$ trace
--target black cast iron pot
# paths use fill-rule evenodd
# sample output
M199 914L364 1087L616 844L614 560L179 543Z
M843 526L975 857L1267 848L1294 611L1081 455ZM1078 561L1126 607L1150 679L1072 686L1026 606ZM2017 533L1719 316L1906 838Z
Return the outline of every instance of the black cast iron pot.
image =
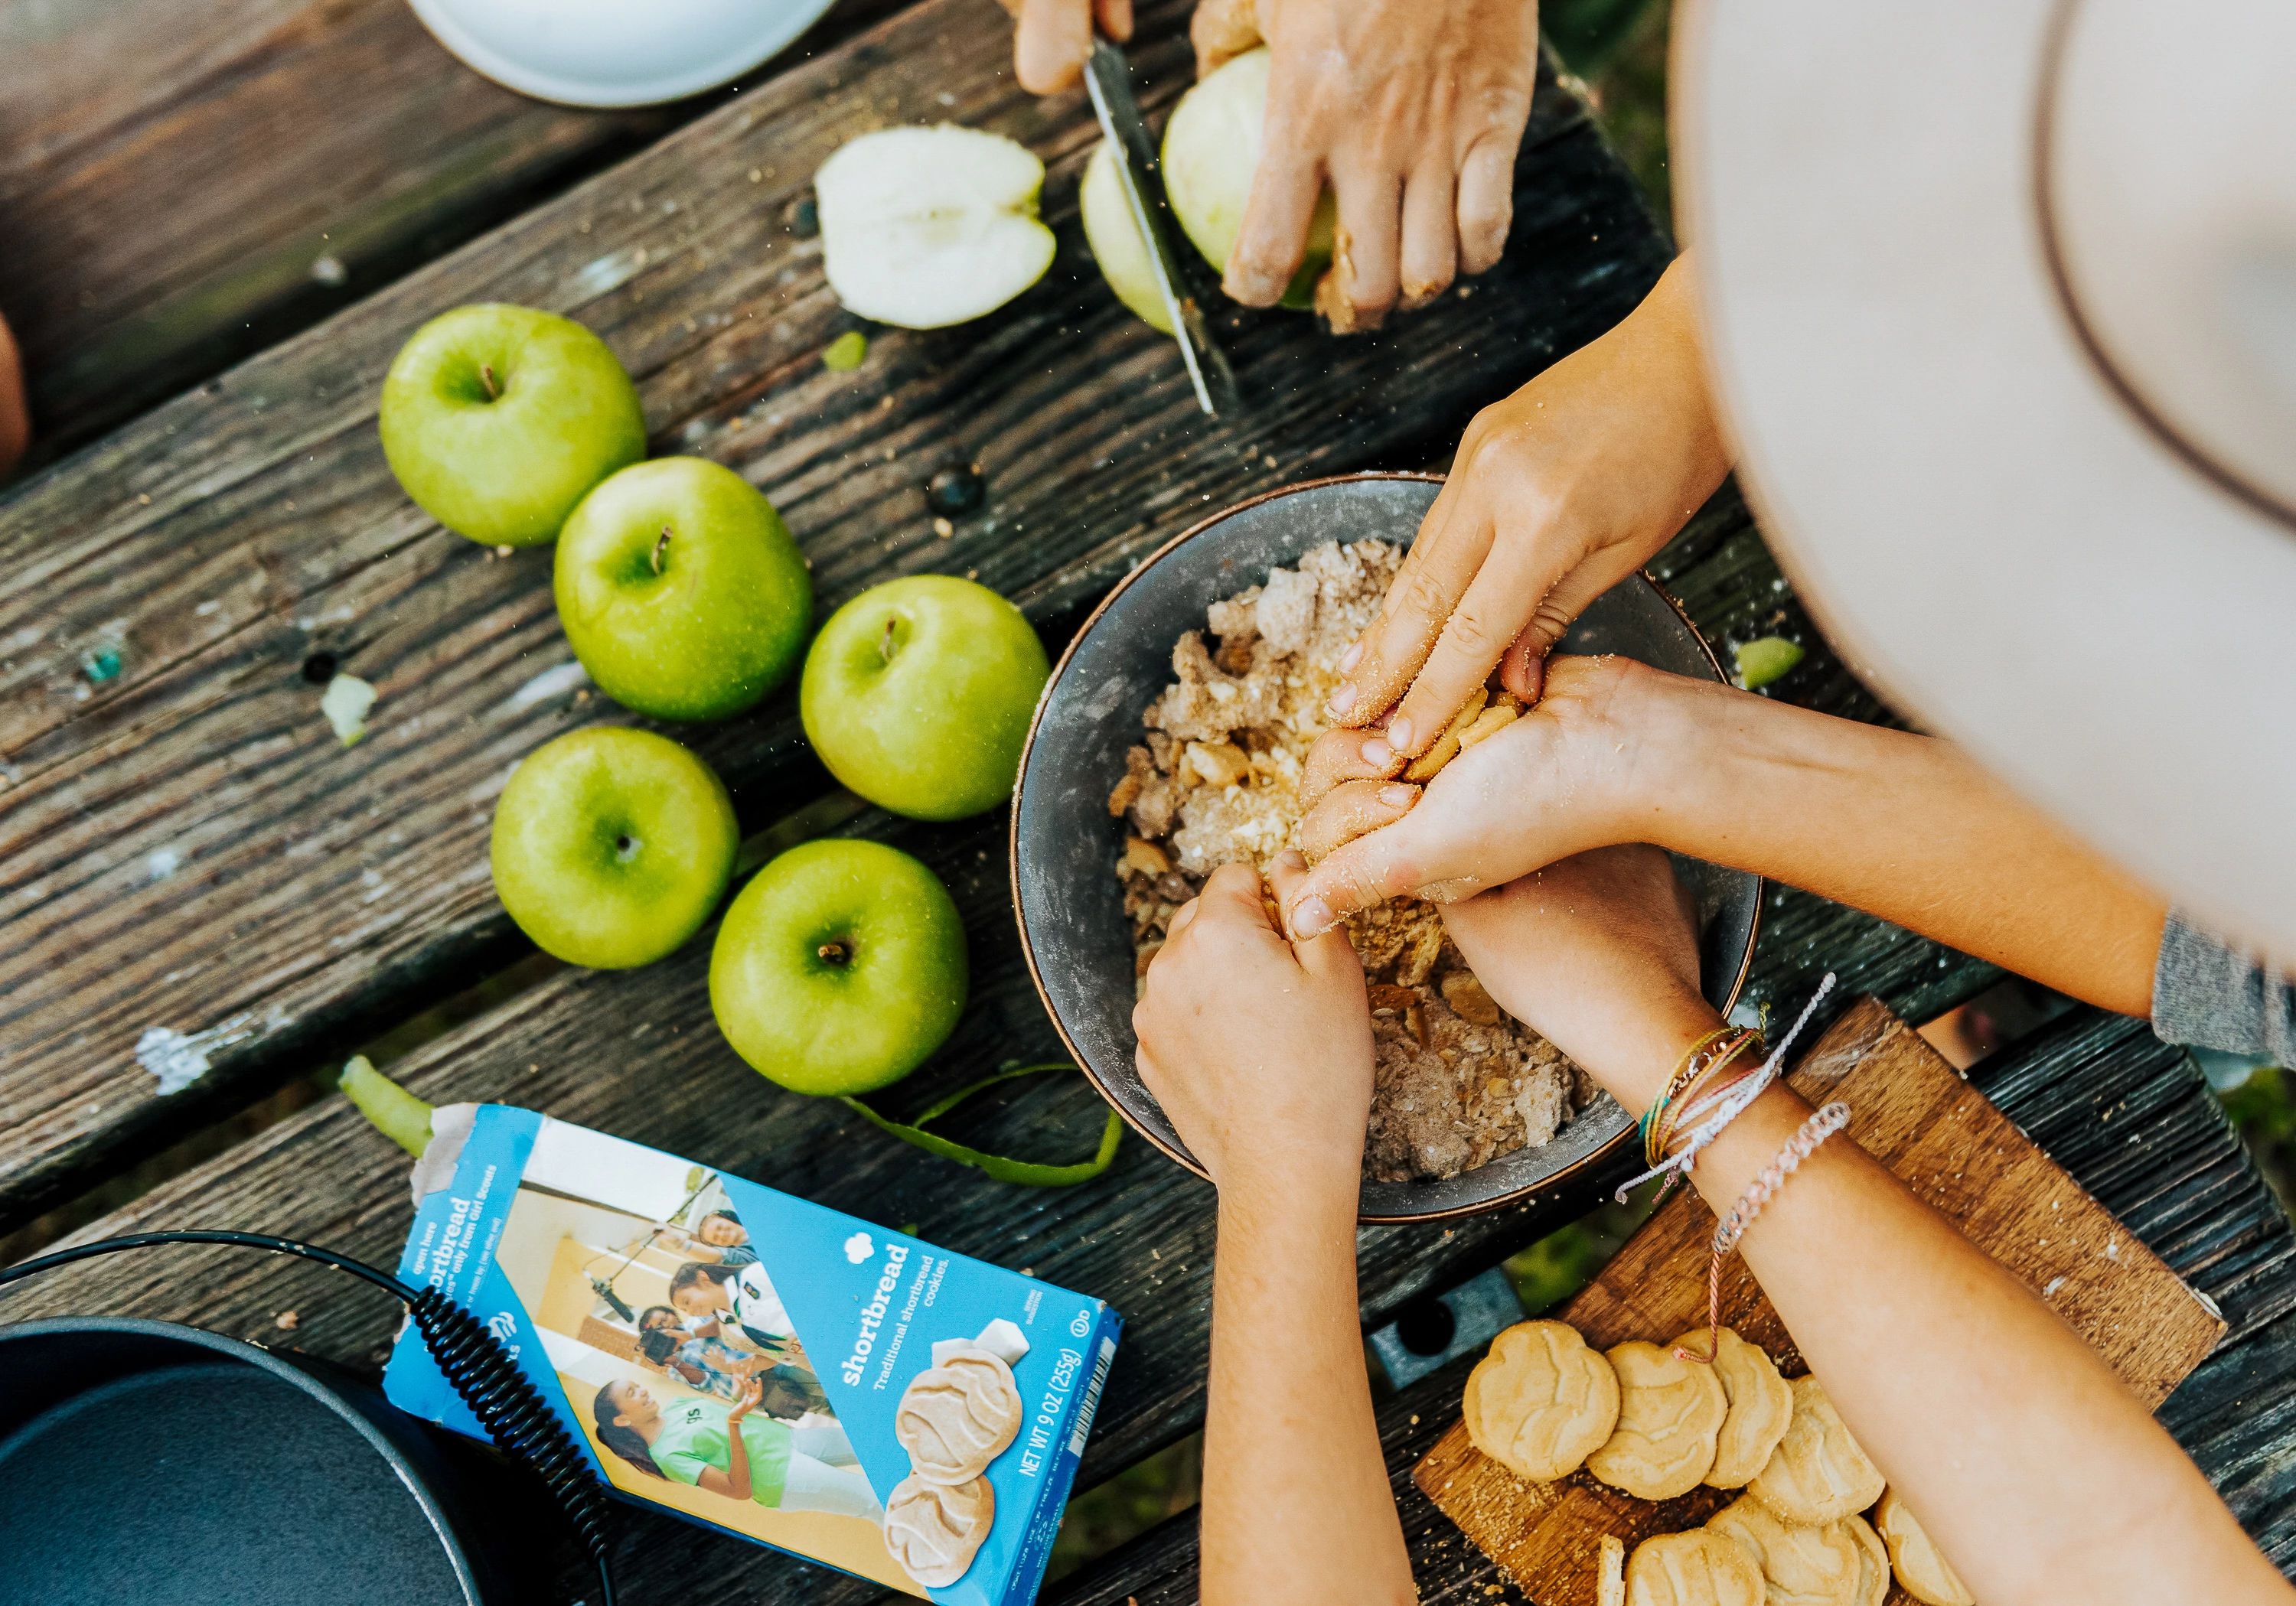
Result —
M11 1606L502 1606L534 1598L525 1569L501 1547L535 1515L522 1482L400 1413L364 1384L324 1365L190 1327L127 1318L58 1318L0 1326L0 1603Z
M1184 631L1203 627L1206 609L1324 542L1377 538L1408 546L1442 482L1433 476L1365 474L1305 483L1247 502L1193 526L1140 564L1098 607L1054 669L1024 750L1012 818L1011 867L1021 935L1037 990L1076 1061L1132 1127L1168 1155L1202 1175L1134 1069L1134 948L1115 871L1122 834L1107 815L1106 798L1125 770L1125 750L1141 740L1143 711L1170 679L1172 646ZM1628 1139L1633 1123L1605 1097L1575 1118L1550 1143L1513 1153L1447 1180L1364 1185L1359 1209L1365 1221L1424 1220L1488 1209L1558 1186L1590 1169ZM1651 580L1637 575L1595 601L1564 639L1563 652L1621 654L1678 674L1722 681L1721 666L1677 604ZM1725 1013L1735 1002L1751 963L1762 893L1759 877L1686 860L1679 861L1699 904L1703 991Z

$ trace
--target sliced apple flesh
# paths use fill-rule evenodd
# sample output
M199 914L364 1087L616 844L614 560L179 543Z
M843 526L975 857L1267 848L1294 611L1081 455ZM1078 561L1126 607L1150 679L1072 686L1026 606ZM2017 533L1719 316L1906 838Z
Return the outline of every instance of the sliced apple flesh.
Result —
M815 186L826 278L841 303L857 315L902 327L927 330L963 323L996 310L1038 282L1054 258L1055 236L1037 217L1044 164L1024 147L1000 135L949 125L887 128L859 135L840 147L816 170Z
M1154 275L1151 254L1139 230L1124 190L1115 147L1103 140L1088 159L1080 185L1079 204L1086 240L1106 281L1124 305L1158 331L1168 334L1174 332Z

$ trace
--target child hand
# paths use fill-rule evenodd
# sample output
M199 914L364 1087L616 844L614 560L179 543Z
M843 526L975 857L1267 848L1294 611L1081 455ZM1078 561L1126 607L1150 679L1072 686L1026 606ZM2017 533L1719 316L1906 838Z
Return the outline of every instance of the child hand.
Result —
M1279 934L1263 906L1259 878L1250 864L1223 866L1173 918L1167 940L1149 967L1144 995L1134 1012L1140 1074L1188 1147L1225 1192L1336 1195L1353 1211L1372 1089L1373 1051L1368 1007L1360 966L1342 931L1294 945ZM1279 897L1305 876L1305 861L1288 853L1277 860L1271 878Z
M763 1387L760 1381L753 1376L744 1381L740 1391L727 1412L727 1421L729 1427L739 1423L762 1401Z
M1398 780L1406 759L1381 731L1332 731L1318 740L1307 765L1300 840L1316 866L1284 901L1287 926L1295 938L1317 935L1341 916L1398 896L1426 896L1439 902L1498 885L1586 849L1649 838L1652 811L1669 800L1675 778L1693 768L1698 721L1671 717L1683 681L1619 657L1552 659L1540 701L1498 733L1456 755L1423 791Z
M1702 994L1694 905L1663 851L1640 844L1588 851L1441 911L1445 925L1477 977L1497 1003L1562 1049L1633 1111L1644 1108L1686 1048L1721 1022Z

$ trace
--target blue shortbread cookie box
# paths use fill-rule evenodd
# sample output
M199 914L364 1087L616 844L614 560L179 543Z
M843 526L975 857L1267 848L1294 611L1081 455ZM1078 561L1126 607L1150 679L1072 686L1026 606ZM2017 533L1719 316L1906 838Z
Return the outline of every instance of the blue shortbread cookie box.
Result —
M1107 1304L681 1159L512 1106L470 1106L460 1148L427 1154L417 1176L428 1179L398 1270L406 1282L440 1289L488 1326L619 1495L949 1606L1022 1606L1036 1596L1122 1324ZM401 1332L383 1379L388 1397L403 1410L479 1439L486 1436L410 1327ZM728 1417L753 1378L761 1396L742 1425L750 1495L733 1492Z

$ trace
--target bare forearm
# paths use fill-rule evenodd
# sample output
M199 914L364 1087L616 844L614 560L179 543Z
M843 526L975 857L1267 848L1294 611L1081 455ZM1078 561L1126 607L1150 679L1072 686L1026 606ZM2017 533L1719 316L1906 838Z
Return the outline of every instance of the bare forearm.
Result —
M1327 1606L1334 1600L1382 1606L1414 1600L1408 1561L1374 1420L1357 1315L1352 1190L1326 1188L1222 1198L1215 1274L1212 1349L1204 1468L1201 1597L1208 1606Z
M1742 1242L1742 1253L1851 1429L1980 1599L1992 1606L2038 1606L2075 1600L2098 1606L2151 1606L2166 1600L2287 1602L2292 1592L2251 1545L2202 1475L2095 1352L2023 1286L1850 1142L1839 1136L1818 1151L1769 1203ZM1808 1114L1802 1102L1775 1089L1710 1149L1696 1170L1699 1190L1718 1212L1726 1210Z
M2162 901L2000 786L1948 742L1804 710L1744 693L1682 680L1661 693L1672 773L1652 793L1649 840L1708 860L1756 872L1880 916L2103 1007L2137 1016L2150 1012L2152 970L2167 908Z

